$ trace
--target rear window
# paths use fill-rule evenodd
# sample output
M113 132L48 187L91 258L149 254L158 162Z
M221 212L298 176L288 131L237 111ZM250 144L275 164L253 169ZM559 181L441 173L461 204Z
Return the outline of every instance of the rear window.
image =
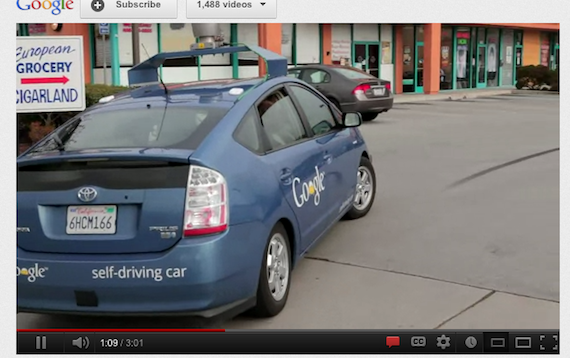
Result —
M34 152L52 151L57 150L60 145L65 151L111 148L169 148L196 149L202 141L214 127L228 112L229 108L209 107L204 106L196 107L169 106L165 111L164 105L148 107L127 108L118 110L105 110L90 112L76 117L51 135L43 145L34 150Z
M333 68L333 70L348 78L353 79L368 79L372 78L376 79L375 77L364 72L359 71L357 70L346 68Z

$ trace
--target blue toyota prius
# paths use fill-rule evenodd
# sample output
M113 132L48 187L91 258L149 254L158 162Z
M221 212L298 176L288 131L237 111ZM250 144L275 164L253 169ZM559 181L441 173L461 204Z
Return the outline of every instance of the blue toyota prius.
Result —
M19 312L113 315L184 314L206 317L249 310L263 317L275 316L285 307L291 283L291 270L303 255L341 218L356 219L367 214L374 202L376 182L372 160L358 127L362 121L359 113L341 113L323 95L302 81L287 77L287 59L259 47L238 46L158 54L129 71L130 91L105 98L67 122L18 158L17 201L17 299ZM253 51L265 59L268 75L259 79L202 81L172 85L163 85L157 70L167 59L236 52Z

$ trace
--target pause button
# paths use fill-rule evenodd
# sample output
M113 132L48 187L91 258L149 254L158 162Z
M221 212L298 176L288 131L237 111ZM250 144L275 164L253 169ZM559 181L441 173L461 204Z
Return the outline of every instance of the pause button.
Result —
M47 348L47 337L45 336L36 336L36 350L46 350Z

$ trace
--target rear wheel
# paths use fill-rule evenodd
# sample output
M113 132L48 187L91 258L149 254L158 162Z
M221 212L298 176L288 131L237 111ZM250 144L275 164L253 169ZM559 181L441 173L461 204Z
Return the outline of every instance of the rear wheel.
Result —
M362 157L360 163L357 173L357 183L352 207L349 212L345 215L345 219L351 220L360 218L366 215L370 210L374 202L376 191L376 178L374 169L369 159L365 157Z
M362 113L362 120L365 121L371 121L375 119L378 115L378 113Z
M259 279L257 297L257 305L253 308L252 313L259 317L271 317L275 316L281 312L285 306L288 297L290 285L291 264L292 262L288 235L285 229L281 223L277 223L271 233L265 251Z

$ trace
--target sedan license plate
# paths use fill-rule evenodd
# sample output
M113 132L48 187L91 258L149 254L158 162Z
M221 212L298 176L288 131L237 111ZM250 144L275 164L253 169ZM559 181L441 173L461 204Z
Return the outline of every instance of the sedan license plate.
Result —
M69 206L67 210L67 215L66 234L71 235L112 235L116 233L117 210L117 206L111 205L98 205L96 206Z
M376 96L383 96L385 93L385 89L383 88L377 88L373 90L373 94Z

